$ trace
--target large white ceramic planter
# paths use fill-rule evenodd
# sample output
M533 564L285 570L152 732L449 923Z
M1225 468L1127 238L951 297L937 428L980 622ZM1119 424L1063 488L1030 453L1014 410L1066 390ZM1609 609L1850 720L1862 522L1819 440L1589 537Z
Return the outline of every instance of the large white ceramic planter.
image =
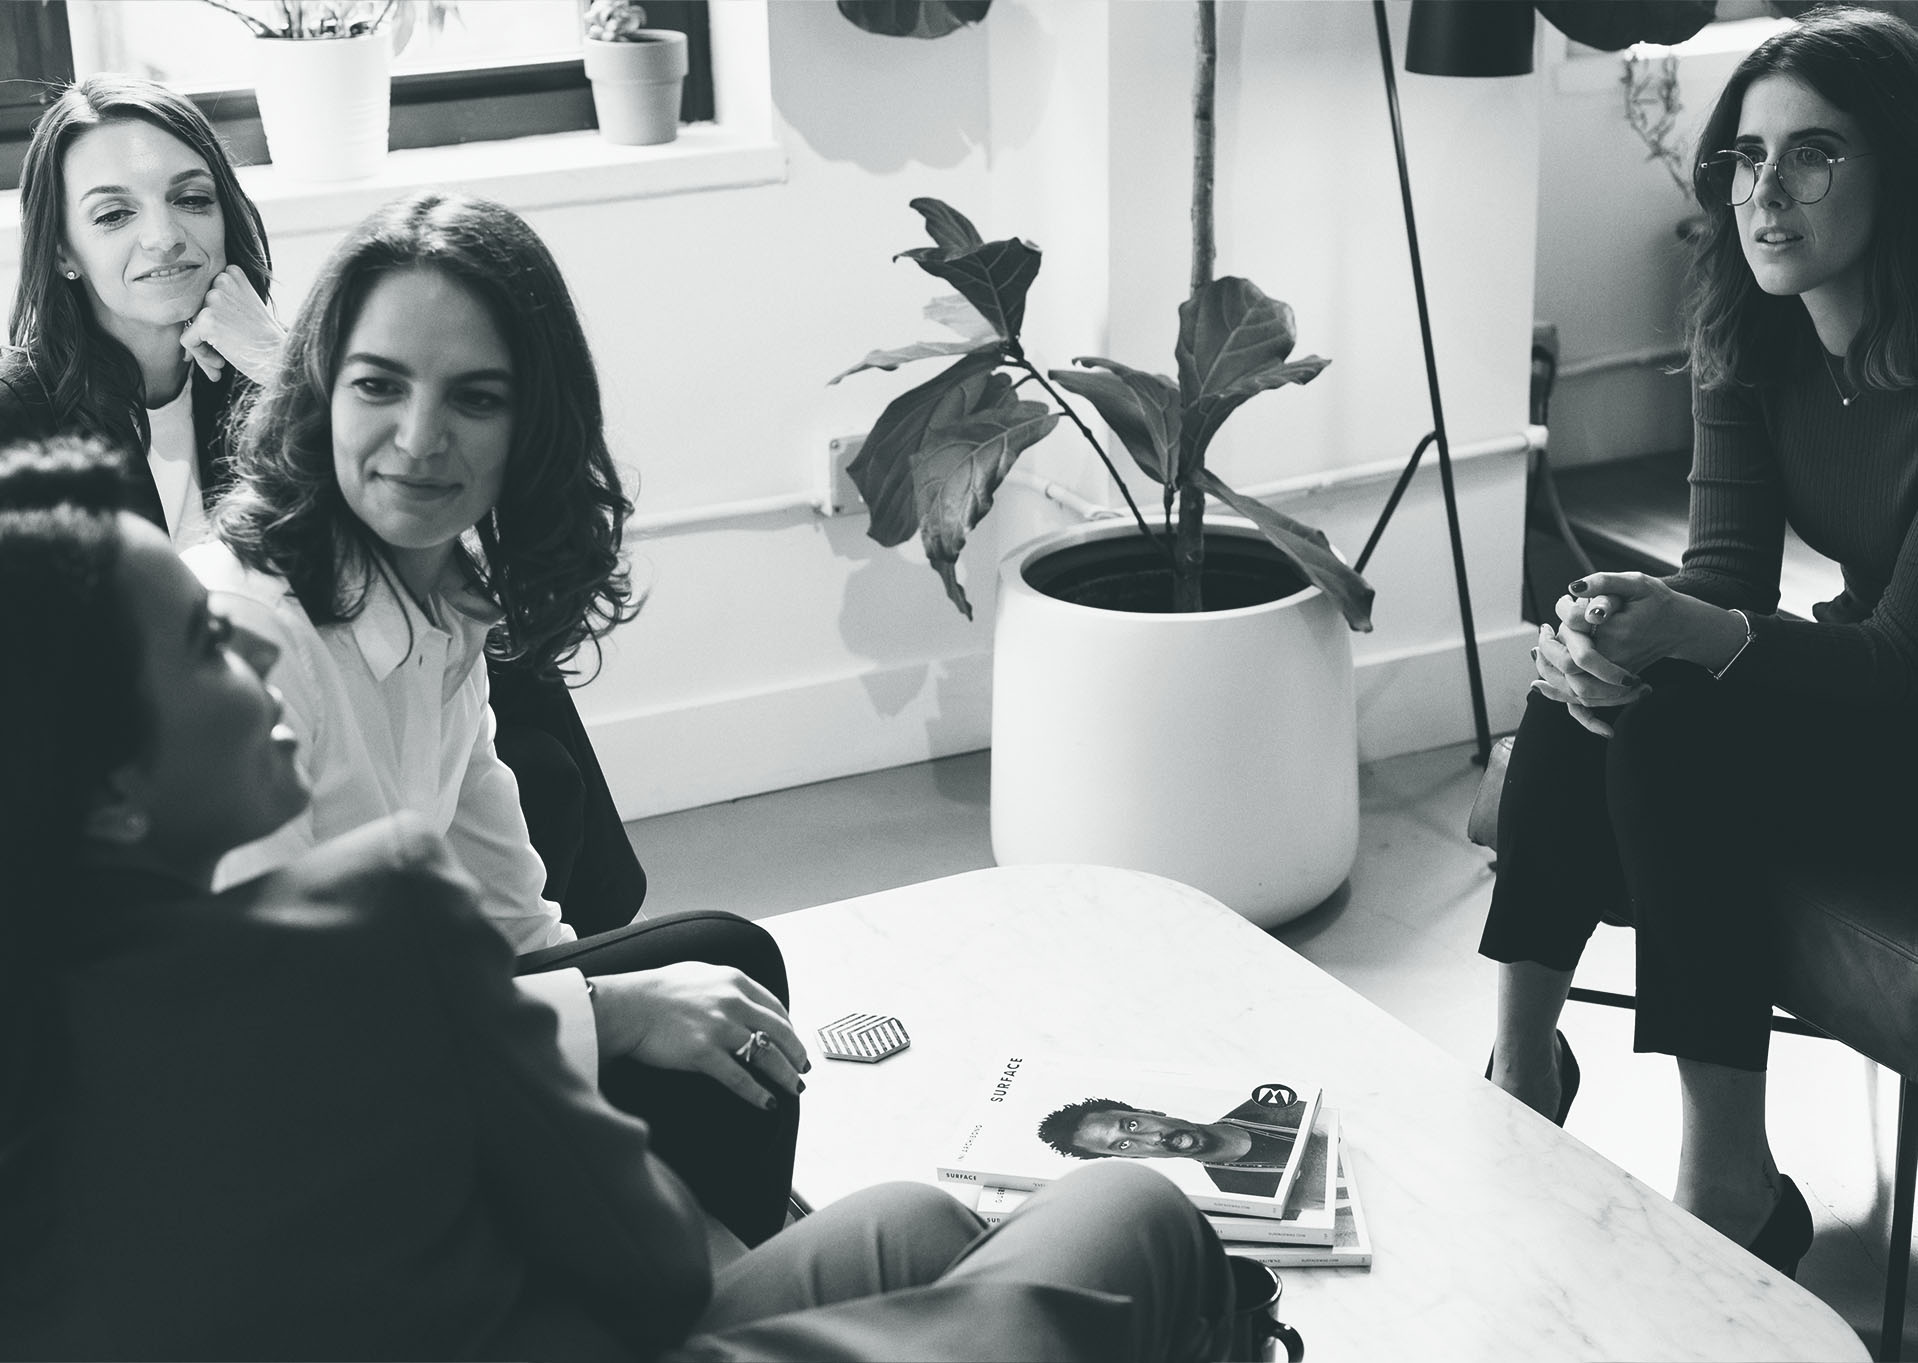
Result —
M330 182L369 178L377 173L388 150L391 48L390 34L383 31L356 37L324 39L256 38L253 42L257 100L272 162L289 178L305 181Z
M583 40L584 69L590 81L601 135L607 140L622 145L654 145L673 141L678 133L683 81L690 67L685 34L671 30L646 29L631 41Z
M1348 877L1357 853L1358 808L1354 689L1349 629L1330 599L1310 588L1269 604L1194 614L1148 614L1084 607L1044 596L1025 577L1030 566L1063 547L1137 532L1132 522L1104 521L1043 536L1011 554L1002 566L995 640L990 813L994 855L999 864L1091 863L1153 872L1204 890L1263 928L1287 921L1326 899ZM1245 521L1207 522L1218 532L1260 538Z

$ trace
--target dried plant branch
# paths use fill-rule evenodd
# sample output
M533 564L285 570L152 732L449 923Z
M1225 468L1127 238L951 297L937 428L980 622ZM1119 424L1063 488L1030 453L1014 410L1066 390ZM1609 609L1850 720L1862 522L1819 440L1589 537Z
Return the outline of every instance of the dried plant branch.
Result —
M1689 196L1692 187L1681 150L1670 142L1683 106L1678 97L1678 60L1669 54L1654 63L1628 52L1621 81L1626 121L1648 148L1648 159L1660 162L1680 192Z

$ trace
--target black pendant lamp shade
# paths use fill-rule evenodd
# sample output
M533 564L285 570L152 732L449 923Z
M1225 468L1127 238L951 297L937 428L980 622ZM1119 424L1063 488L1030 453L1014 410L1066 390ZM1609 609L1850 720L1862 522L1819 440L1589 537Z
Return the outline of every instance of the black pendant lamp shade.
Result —
M1529 74L1533 69L1534 8L1530 0L1413 0L1404 69L1417 74L1460 77L1501 77Z

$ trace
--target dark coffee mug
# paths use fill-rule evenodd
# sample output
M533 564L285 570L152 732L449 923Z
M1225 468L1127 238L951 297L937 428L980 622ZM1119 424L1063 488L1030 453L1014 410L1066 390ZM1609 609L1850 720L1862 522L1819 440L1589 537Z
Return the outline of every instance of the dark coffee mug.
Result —
M1278 1274L1268 1266L1243 1256L1227 1255L1236 1298L1226 1358L1237 1363L1262 1363L1267 1357L1267 1342L1278 1339L1284 1346L1288 1363L1300 1363L1304 1356L1304 1345L1298 1331L1276 1319L1282 1287Z

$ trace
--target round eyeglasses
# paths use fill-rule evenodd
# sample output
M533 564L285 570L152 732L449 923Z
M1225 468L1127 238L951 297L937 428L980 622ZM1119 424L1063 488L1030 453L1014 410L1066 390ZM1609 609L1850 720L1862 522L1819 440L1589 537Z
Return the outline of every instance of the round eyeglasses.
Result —
M1755 162L1744 153L1733 150L1715 152L1697 166L1698 181L1707 200L1738 207L1750 200L1765 169L1774 168L1780 189L1800 206L1816 203L1830 191L1835 166L1873 154L1867 151L1834 158L1817 147L1806 145L1785 149L1774 162Z

